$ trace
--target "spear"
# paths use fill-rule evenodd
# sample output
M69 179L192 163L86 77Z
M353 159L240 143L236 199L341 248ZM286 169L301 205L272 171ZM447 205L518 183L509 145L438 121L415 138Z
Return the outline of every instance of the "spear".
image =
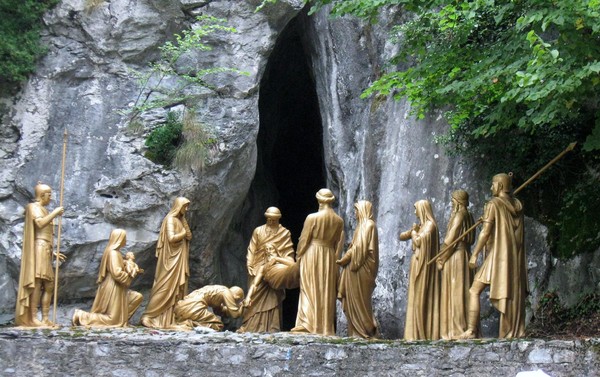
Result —
M54 290L53 313L53 318L52 322L56 323L57 304L58 288L58 274L60 261L59 256L60 258L61 231L62 227L62 214L58 219L57 243L56 256L55 276L54 283ZM59 202L59 206L63 207L64 187L65 165L67 140L68 136L67 129L65 128L63 136L62 162L61 167L60 197Z
M577 143L573 142L566 146L568 147L555 157L526 181L513 192L513 195L515 195L522 190L538 177L545 171L563 157L564 155L573 150ZM480 219L469 228L456 239L442 250L433 258L427 263L429 265L435 262L441 257L446 257L452 250L453 246L457 244L460 241L484 221L481 217Z

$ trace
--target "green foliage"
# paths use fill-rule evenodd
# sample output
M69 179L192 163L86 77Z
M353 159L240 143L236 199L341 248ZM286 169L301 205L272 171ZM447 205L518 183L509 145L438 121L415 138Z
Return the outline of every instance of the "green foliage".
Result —
M209 75L226 72L248 75L234 68L219 67L199 68L194 66L184 65L182 57L194 53L210 51L212 47L206 41L207 37L217 32L236 33L236 29L225 25L226 20L208 16L199 16L197 25L193 28L174 35L174 41L169 41L159 48L162 55L158 60L150 64L150 70L146 72L135 71L131 72L138 79L140 90L137 98L133 106L130 110L130 122L135 120L142 113L151 109L163 107L171 107L185 102L190 97L184 93L188 87L215 89L205 78ZM187 59L189 63L197 59ZM170 81L169 85L165 85L165 81Z
M40 44L40 31L43 25L42 17L45 11L57 4L59 0L0 0L0 82L14 84L27 78L29 74L33 72L38 58L45 54L46 48Z
M312 0L313 12L329 4L333 16L353 15L376 23L379 11L393 7L404 14L413 12L408 21L389 30L391 40L399 45L398 53L389 63L384 72L361 96L406 98L410 101L412 114L421 120L432 111L442 111L449 123L448 132L436 140L445 144L449 151L473 159L489 175L504 171L513 171L519 185L574 140L581 146L519 195L525 202L527 212L550 227L550 238L558 257L586 251L593 251L600 245L598 197L595 193L599 179L600 119L600 0L549 1L545 0L514 1L500 0L449 1L435 0Z
M200 170L204 169L206 163L209 158L212 148L216 146L217 139L208 131L207 126L200 123L196 120L196 111L192 109L186 112L183 118L183 143L178 147L174 157L174 165L181 168L191 168L196 170Z
M183 137L182 136L183 124L180 119L180 114L168 111L165 124L153 130L147 138L145 144L147 148L145 156L153 162L168 166L171 166L176 154L176 151L182 142Z
M583 174L590 176L580 180L571 187L566 190L559 206L559 211L556 218L554 226L550 227L551 235L555 238L561 241L556 243L556 255L562 258L570 257L580 251L594 252L600 243L600 198L598 184L600 181L600 172L587 171Z
M196 113L194 109L190 109L183 114L171 111L167 113L165 124L154 129L147 138L145 144L147 148L145 156L153 162L164 165L168 167L189 168L197 170L202 170L210 156L211 152L216 144L216 138L209 132L207 127L196 120Z

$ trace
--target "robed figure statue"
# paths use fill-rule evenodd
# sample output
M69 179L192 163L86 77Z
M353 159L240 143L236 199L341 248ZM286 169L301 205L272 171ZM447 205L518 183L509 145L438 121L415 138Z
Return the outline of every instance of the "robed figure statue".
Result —
M74 326L103 327L128 327L128 322L142 302L142 294L128 289L134 277L127 270L127 265L122 256L121 249L126 244L126 232L122 229L115 229L111 232L108 244L104 251L100 264L97 282L98 286L97 292L90 312L86 312L79 309L75 310L72 321Z
M413 252L410 264L408 292L404 340L439 339L439 274L436 267L427 263L434 258L438 252L439 246L439 239L437 223L434 217L431 205L428 200L420 200L415 203L415 213L420 222L419 224L414 224L410 230L403 232L400 236L401 240L412 240L412 246Z
M189 245L192 235L185 217L190 201L182 196L175 199L172 209L163 221L160 231L156 249L157 265L149 302L141 319L141 324L147 327L169 329L177 329L181 327L176 322L174 310L176 303L187 295L187 291L189 275Z
M295 327L290 331L295 332L305 332L324 335L336 335L334 326L336 305L338 269L336 262L336 257L343 244L343 220L334 211L331 207L331 203L336 199L330 189L320 189L316 195L319 205L318 212L308 215L305 221L299 242L297 252L300 270L300 292L297 317Z
M338 293L338 298L342 301L342 306L348 322L348 336L354 337L371 338L378 336L378 324L373 313L372 302L372 296L376 283L375 284L379 263L379 247L377 226L373 219L372 206L371 202L361 200L354 205L358 222L351 244L342 258L336 262L343 267L340 278Z

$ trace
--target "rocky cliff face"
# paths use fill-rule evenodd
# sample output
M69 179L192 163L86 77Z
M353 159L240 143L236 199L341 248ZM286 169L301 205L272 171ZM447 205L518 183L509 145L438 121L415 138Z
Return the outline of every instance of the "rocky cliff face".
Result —
M45 18L47 29L44 39L51 49L17 97L4 99L0 140L0 222L0 311L13 311L20 259L23 208L31 199L33 188L38 179L50 184L58 193L63 129L69 129L62 250L69 258L61 267L60 301L88 300L94 296L98 264L111 229L118 227L128 230L128 249L137 253L137 261L147 272L132 287L145 292L150 287L154 270L154 248L160 223L176 196L187 196L192 202L189 221L193 232L190 289L209 283L246 285L245 250L252 229L265 221L262 214L267 206L278 205L283 213L282 223L298 238L306 215L317 210L315 192L322 187L330 187L338 198L336 208L345 221L348 240L356 223L352 204L363 198L374 203L380 239L380 268L374 302L384 337L402 337L411 244L398 241L398 233L409 228L415 220L413 202L426 197L431 200L443 235L450 210L450 193L459 187L471 193L472 211L477 218L489 193L489 177L483 177L466 162L448 157L434 139L444 130L443 121L434 115L419 122L408 115L409 104L388 99L359 99L360 92L377 76L395 48L387 43L380 26L370 26L351 19L329 20L325 11L309 18L300 0L282 0L255 14L259 0L217 1L111 0L87 10L83 0L64 0ZM148 62L157 57L158 46L181 30L194 25L194 16L200 14L226 18L238 33L213 35L214 51L194 57L198 66L236 67L250 75L216 75L210 79L217 91L196 93L193 103L199 121L213 127L219 146L204 171L167 170L143 157L144 136L131 133L121 112L134 102L139 89L130 69L144 70ZM528 220L527 232L530 260L530 284L537 286L546 280L549 266L543 228ZM156 111L143 117L146 132L164 120L166 111ZM284 322L294 322L293 295L290 291ZM399 15L389 12L383 22L394 22Z

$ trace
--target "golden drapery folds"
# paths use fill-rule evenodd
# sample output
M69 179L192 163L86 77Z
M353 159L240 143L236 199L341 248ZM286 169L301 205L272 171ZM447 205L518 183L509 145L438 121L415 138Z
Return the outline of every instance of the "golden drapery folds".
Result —
M190 201L182 196L175 199L172 209L163 221L160 231L156 249L157 265L149 302L141 319L142 325L147 327L162 328L176 327L174 312L175 304L186 296L189 276L189 242L191 238L191 233L185 217Z
M440 317L440 336L444 339L457 339L467 328L467 322L469 295L469 291L472 281L472 275L468 265L470 249L475 239L475 231L471 232L455 245L451 255L445 260L441 274ZM453 193L453 208L444 241L444 245L450 245L469 228L473 226L474 221L467 208L468 204L468 194L462 190L458 190Z
M336 263L337 251L341 248L343 240L343 221L333 210L329 204L335 199L330 190L322 189L316 194L319 201L319 212L308 215L305 221L297 249L297 257L300 267L300 292L297 317L295 327L290 331L295 332L306 332L324 335L335 335L334 327L336 303L338 267Z
M369 201L360 201L355 204L358 222L351 245L340 261L343 267L340 278L338 296L341 300L344 312L348 322L348 336L356 336L366 338L376 337L378 333L378 325L373 313L372 304L372 294L375 287L375 280L377 275L379 262L379 248L377 227L373 220L372 205Z
M192 292L177 303L175 307L175 312L178 323L185 323L190 327L200 326L211 328L218 331L223 330L223 323L218 315L227 316L233 318L237 318L242 314L243 310L241 303L244 296L243 290L238 287L227 288L226 286L218 285L208 285L196 290Z
M25 211L24 233L21 260L21 265L17 298L15 319L15 323L20 326L33 326L37 325L34 320L34 312L37 312L37 308L32 308L32 295L34 291L36 277L54 281L53 276L51 262L51 250L44 252L46 248L49 249L52 239L52 224L47 225L48 237L43 237L36 246L36 230L35 219L48 216L48 211L38 201L27 205ZM43 258L36 263L36 258L38 256ZM36 253L36 248L41 251Z
M101 260L97 282L99 284L91 312L87 312L76 309L73 318L73 324L94 327L127 327L129 319L135 312L141 303L143 297L140 293L127 290L133 278L125 271L123 258L120 250L126 243L126 232L121 229L116 229L111 232L108 244L105 249Z
M257 284L252 295L252 303L244 312L243 324L238 332L277 332L281 330L281 304L285 296L285 288L293 288L293 284L285 284L286 278L287 270L292 271L285 264L271 264L267 266L267 260L265 245L272 244L277 250L278 257L283 258L292 263L294 262L294 251L290 231L278 223L274 226L266 225L255 228L247 251L247 265L249 276L249 286L253 284L253 280L256 276L260 268L264 266L268 275L264 280Z
M493 305L500 313L500 323L499 338L516 338L525 336L525 302L527 294L527 269L524 246L523 215L523 208L521 203L517 198L503 197L493 197L486 205L483 221L493 223L493 228L491 236L486 244L487 255L482 266L475 276L475 280L490 285L490 300Z
M429 261L438 253L439 245L439 239L437 223L433 215L431 204L426 199L415 202L415 209L417 217L420 221L420 226L402 233L399 239L404 240L412 239L413 254L411 258L409 277L408 293L404 339L408 340L433 339L438 339L440 334L439 329L439 274L434 264L428 265Z

